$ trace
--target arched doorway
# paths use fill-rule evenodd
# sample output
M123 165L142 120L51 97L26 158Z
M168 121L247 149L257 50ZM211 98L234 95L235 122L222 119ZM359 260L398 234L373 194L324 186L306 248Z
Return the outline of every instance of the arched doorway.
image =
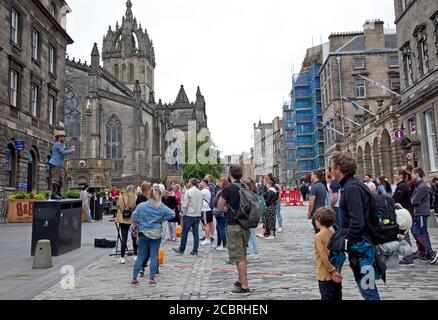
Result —
M392 175L393 166L392 165L392 159L391 142L391 138L389 132L385 129L382 134L381 143L382 165L382 170L384 174L387 179L391 179Z
M368 174L373 175L372 168L372 162L371 151L371 147L369 143L366 143L365 148L364 160L365 164L365 170L366 170L365 174Z
M9 144L6 149L6 158L5 167L6 175L6 179L5 183L7 187L16 188L17 186L16 171L17 173L17 160L15 147L13 144Z
M30 193L36 191L37 187L37 167L38 161L37 152L33 149L29 152L28 156L27 175L27 192Z
M357 153L357 174L361 179L363 178L365 174L364 169L364 158L363 151L362 147L359 147Z
M381 176L382 172L380 164L379 145L378 139L377 136L374 140L373 145L373 160L374 170L374 174L373 178L376 178Z

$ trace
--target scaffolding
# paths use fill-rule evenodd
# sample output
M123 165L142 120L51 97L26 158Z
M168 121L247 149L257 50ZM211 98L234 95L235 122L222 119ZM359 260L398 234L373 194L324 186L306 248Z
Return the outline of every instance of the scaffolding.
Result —
M316 64L298 74L293 76L293 81L291 97L291 105L283 109L284 125L284 143L286 151L286 170L293 173L288 175L288 185L298 185L303 177L307 176L311 171L324 168L324 136L322 122L322 110L320 82L320 77L319 73L322 66L321 64Z

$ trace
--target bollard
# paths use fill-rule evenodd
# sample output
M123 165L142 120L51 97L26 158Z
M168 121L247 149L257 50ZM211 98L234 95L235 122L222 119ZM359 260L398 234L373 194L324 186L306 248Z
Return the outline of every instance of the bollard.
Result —
M33 269L49 269L53 267L52 261L51 242L48 240L41 240L37 242L33 264Z
M431 212L431 214L428 220L428 228L438 228L438 225L435 214L434 212Z

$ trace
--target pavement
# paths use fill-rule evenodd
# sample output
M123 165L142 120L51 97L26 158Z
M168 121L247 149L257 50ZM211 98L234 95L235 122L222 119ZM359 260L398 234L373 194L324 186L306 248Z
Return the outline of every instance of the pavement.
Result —
M133 257L128 258L126 265L120 265L117 257L111 257L96 251L94 261L84 268L76 270L75 288L71 290L64 290L59 283L34 296L34 300L208 300L228 300L237 298L228 294L237 278L236 267L226 264L227 252L217 252L214 246L202 247L198 258L187 254L183 256L177 255L171 250L176 244L162 244L166 254L164 264L160 268L160 274L156 278L158 285L154 287L148 287L148 277L140 279L142 284L138 287L130 287L134 262ZM249 258L248 271L252 296L240 299L263 300L320 300L318 284L315 278L315 269L313 240L314 234L312 226L306 218L306 207L286 207L282 210L284 230L274 241L260 240L260 259ZM386 286L380 280L377 284L383 300L438 300L438 266L417 262L415 266L410 268L396 268L388 270ZM362 300L347 263L344 268L343 294L345 300ZM438 229L430 229L434 247L438 249ZM92 259L93 249L88 247L87 260ZM70 259L81 256L79 252L70 254ZM192 244L190 235L187 252L191 249ZM5 230L0 230L0 235Z
M31 255L32 224L10 224L0 225L0 300L27 300L32 298L44 291L59 283L64 275L60 273L63 266L72 266L76 272L81 270L104 256L107 256L115 250L101 249L94 249L94 238L105 238L115 240L117 235L115 224L109 221L109 217L104 220L93 224L84 223L82 229L82 247L79 249L64 255L57 257L53 257L53 268L46 270L32 270L33 258Z

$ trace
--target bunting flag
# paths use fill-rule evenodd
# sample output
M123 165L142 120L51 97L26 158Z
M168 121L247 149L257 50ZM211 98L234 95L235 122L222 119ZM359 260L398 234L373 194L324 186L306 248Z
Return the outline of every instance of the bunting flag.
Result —
M398 93L392 90L391 90L383 85L373 80L368 78L361 75L358 76L370 83L381 89L382 89L383 95L384 95L388 92L392 93L400 97L401 95Z
M360 108L358 104L356 102L344 97L343 98L343 99L352 104L353 108L358 111Z

